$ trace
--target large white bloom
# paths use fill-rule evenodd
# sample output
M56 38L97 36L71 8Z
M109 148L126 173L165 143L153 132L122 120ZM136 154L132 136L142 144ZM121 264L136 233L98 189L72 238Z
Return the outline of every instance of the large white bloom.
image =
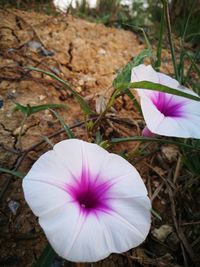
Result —
M150 225L150 210L151 206L144 183L135 168L123 158L115 154L109 153L105 150L97 145L74 139L69 139L61 142L55 145L53 150L47 152L40 157L33 166L23 181L23 186L25 198L35 215L39 217L39 222L52 246L60 256L71 261L82 262L92 262L100 260L106 257L113 252L120 253L137 246L144 241L149 231Z
M70 5L74 8L78 7L76 6L78 5L82 5L80 4L84 1L80 0L53 0L53 3L54 5L59 11L66 12L66 11L70 6ZM88 0L86 1L90 9L91 8L96 8L97 4L97 0Z
M166 136L182 137L187 138L191 137L196 138L200 138L200 102L182 97L166 93L142 89L136 89L140 97L141 105L142 110L145 121L149 130L153 133ZM155 83L159 83L166 86L197 96L194 92L182 86L174 79L164 74L155 71L150 65L146 66L142 64L132 69L131 82L146 81L150 81Z

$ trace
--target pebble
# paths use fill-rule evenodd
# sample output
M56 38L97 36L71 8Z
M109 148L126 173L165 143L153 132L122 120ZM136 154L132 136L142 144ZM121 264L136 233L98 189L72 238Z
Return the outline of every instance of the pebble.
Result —
M15 215L17 214L17 211L20 206L19 202L18 202L14 200L10 200L8 203L8 206L14 216Z
M4 104L4 102L1 98L0 100L0 108L2 108Z
M173 228L169 225L163 225L159 228L156 228L151 231L152 235L157 239L162 242L164 242L170 233L171 234L173 232Z

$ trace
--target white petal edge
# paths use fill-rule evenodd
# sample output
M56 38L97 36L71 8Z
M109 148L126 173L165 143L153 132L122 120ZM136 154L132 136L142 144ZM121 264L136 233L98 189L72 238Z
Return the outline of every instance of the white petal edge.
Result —
M150 228L151 223L151 219L150 208L151 207L149 199L145 197L141 198L141 203L143 200L143 204L137 203L136 206L137 197L134 201L134 198L130 199L125 199L115 202L115 207L117 211L110 214L104 217L100 217L101 223L104 227L105 235L106 235L110 238L108 238L110 246L109 245L110 252L120 253L124 252L141 244L145 240ZM141 219L138 222L137 219Z
M45 182L41 182L28 180L23 180L23 187L25 198L30 207L35 215L38 216L42 216L49 213L58 208L64 204L71 201L71 199L69 195L66 191Z

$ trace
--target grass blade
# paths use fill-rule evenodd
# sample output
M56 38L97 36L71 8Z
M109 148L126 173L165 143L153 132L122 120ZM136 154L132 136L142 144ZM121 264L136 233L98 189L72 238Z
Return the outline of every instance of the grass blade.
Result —
M60 78L54 74L50 72L37 68L31 67L26 67L26 69L27 69L39 72L45 74L50 77L64 85L66 89L70 91L75 97L79 103L83 111L86 115L90 115L94 113L90 108L87 102L73 89L72 88L68 83Z
M144 89L150 90L163 92L179 96L197 101L200 101L200 97L196 96L195 95L186 93L180 90L175 89L164 85L147 81L143 81L141 82L127 83L117 84L116 86L116 90L119 92L127 88Z
M0 172L10 174L17 177L22 179L22 177L23 179L25 175L17 171L10 170L5 168L0 167Z
M190 60L192 64L192 65L199 77L200 79L200 69L196 63L194 58L186 51L184 51L186 55Z
M157 50L157 54L156 54L157 56L156 61L154 66L156 71L159 71L161 64L161 57L162 49L163 35L164 31L165 19L164 21L165 13L165 8L163 4L163 11L161 16L160 31L159 36L159 40Z
M26 115L29 116L40 111L46 110L52 108L68 108L68 106L63 104L47 104L35 106L30 106L29 104L26 106L22 105L19 103L15 102L15 110L19 110Z
M172 34L171 27L169 11L169 6L168 1L164 0L162 0L165 12L166 21L168 33L168 37L171 53L173 65L176 79L179 81L179 77L178 72L176 60L175 51L172 38Z
M153 209L151 209L152 216L153 214L158 220L162 221L162 217Z
M111 139L111 143L116 144L114 143L129 142L134 142L138 141L145 142L154 142L167 143L177 145L181 147L183 147L195 150L200 151L200 149L198 149L194 147L191 145L186 144L181 142L165 139L158 138L154 138L141 136L134 136L132 137L127 137L117 138L113 138Z
M69 138L69 139L74 138L75 138L75 136L71 130L65 122L62 116L57 112L51 109L49 110L54 114L61 124L66 133Z

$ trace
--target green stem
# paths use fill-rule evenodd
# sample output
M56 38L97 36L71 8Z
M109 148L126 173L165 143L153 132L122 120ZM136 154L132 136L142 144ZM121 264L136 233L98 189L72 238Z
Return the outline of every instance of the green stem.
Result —
M172 38L171 23L170 24L169 8L168 1L164 0L162 0L164 6L166 21L168 33L168 37L171 53L173 65L176 79L179 81L179 77L178 70L176 62L175 52L173 43Z
M192 4L191 9L190 7L190 11L185 24L184 26L184 30L182 36L182 41L181 39L183 45L185 41L185 38L189 22L190 19L196 2L195 0Z
M0 172L10 174L17 177L22 179L25 175L17 171L11 170L4 168L0 167Z
M155 63L155 67L156 71L159 71L159 69L161 65L161 60L162 44L163 38L164 28L165 20L164 22L165 10L165 5L163 5L163 10L161 18L161 22L160 29L159 39L157 51L157 58Z

